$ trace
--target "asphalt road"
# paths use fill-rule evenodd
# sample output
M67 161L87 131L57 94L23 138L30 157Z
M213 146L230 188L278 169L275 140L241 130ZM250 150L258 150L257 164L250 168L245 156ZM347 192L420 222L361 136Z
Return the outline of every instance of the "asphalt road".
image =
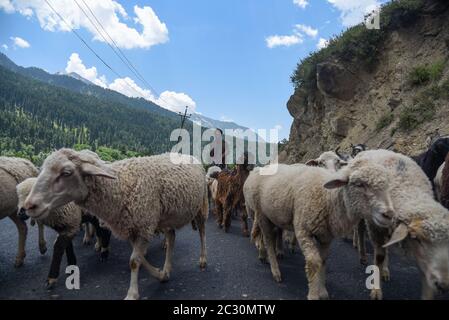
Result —
M198 266L199 252L199 235L188 226L177 232L172 275L168 283L160 283L154 279L142 268L140 272L140 297L144 299L305 299L307 294L307 283L304 270L304 259L300 252L286 254L280 265L284 283L278 284L272 279L269 266L258 261L256 249L249 240L241 235L239 221L234 220L229 234L217 228L211 216L207 226L208 269L201 271ZM57 287L51 291L46 290L44 286L51 258L52 246L56 233L48 228L46 234L48 250L44 256L39 253L37 242L37 227L29 227L27 243L27 255L24 266L17 269L13 266L17 243L17 230L9 218L0 221L0 299L123 299L126 295L129 282L129 274L128 262L131 251L130 245L126 242L113 239L111 243L111 253L108 262L100 262L97 254L92 246L83 246L81 232L75 240L75 251L80 269L81 281L81 290L67 290L64 285L66 276L62 271ZM369 292L365 287L365 268L359 264L356 250L352 248L352 243L337 239L333 244L328 264L327 287L331 299L369 299ZM419 272L414 261L397 249L391 255L390 263L391 281L384 285L384 299L420 299L420 281ZM161 245L162 238L154 238L146 256L153 265L162 266L164 259L164 252ZM370 251L370 262L373 257Z

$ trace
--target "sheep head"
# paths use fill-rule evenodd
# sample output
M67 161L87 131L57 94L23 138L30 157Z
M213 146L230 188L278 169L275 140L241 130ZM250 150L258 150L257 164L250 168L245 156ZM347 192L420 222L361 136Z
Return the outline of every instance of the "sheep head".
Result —
M430 291L432 296L435 291L449 291L449 217L441 216L433 216L425 219L421 218L415 219L409 222L400 222L394 231L390 239L383 247L388 247L396 243L406 240L406 245L416 258L419 267L423 274L425 281L424 285L431 290L424 290L424 292ZM433 298L430 296L426 296L422 298Z
M329 151L330 152L325 152L318 157L318 158L310 160L306 163L306 165L311 166L323 167L333 171L337 171L348 164L348 162L344 160L341 159L335 152Z
M373 222L378 226L382 228L387 228L392 225L395 214L390 192L389 182L391 179L390 174L383 167L365 160L353 161L346 167L334 174L334 177L325 183L324 187L328 189L345 188L345 198L347 210Z
M88 195L88 188L86 184L86 178L94 176L115 179L115 172L93 152L85 150L78 152L71 149L61 149L48 156L43 165L41 172L24 203L23 207L32 218L40 219L47 215L52 210L73 201L80 202L84 200Z

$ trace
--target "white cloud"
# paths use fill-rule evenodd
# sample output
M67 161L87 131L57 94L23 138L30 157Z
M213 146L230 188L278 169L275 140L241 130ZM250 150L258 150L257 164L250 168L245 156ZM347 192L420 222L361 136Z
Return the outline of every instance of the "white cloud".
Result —
M13 13L15 11L14 7L10 1L8 0L0 0L0 9L4 10L7 13Z
M297 24L295 27L296 31L297 32L306 34L307 36L315 38L318 34L318 30L306 25L301 24Z
M364 21L364 16L380 6L381 1L377 0L326 0L330 3L337 9L341 12L341 16L342 24L347 27L352 26Z
M317 48L320 49L322 49L328 46L329 42L329 41L323 38L320 38L317 44Z
M308 4L309 4L307 0L293 0L293 3L303 9L305 9Z
M2 47L5 51L8 50L9 47L7 46L9 45L3 44L2 43Z
M106 80L105 76L99 76L96 67L87 68L83 63L81 59L77 53L72 53L70 57L65 70L68 74L73 72L90 81L95 84L103 87L107 87Z
M11 37L9 38L13 41L14 47L25 48L29 48L30 46L29 42L23 39L24 38L16 37Z
M121 4L113 0L92 0L87 2L89 6L109 34L119 47L127 49L138 48L149 48L155 45L164 43L169 40L168 31L166 24L162 22L151 7L147 6L140 7L136 5L133 9L135 16L130 19L128 14ZM28 17L35 16L43 29L51 32L60 31L70 31L70 29L51 9L44 0L0 0L0 9L8 13L18 12L23 15ZM102 37L73 0L54 0L49 2L54 8L69 24L72 28L76 29L85 28L93 35L93 39L99 41L104 42ZM78 2L90 16L90 11L84 6L83 2Z
M298 44L303 42L303 39L299 36L301 35L289 35L285 36L273 35L275 36L270 36L265 39L267 44L268 48L273 48L281 46L285 46L288 47L293 45Z
M278 35L270 36L265 39L268 48L273 48L283 46L289 47L290 46L303 43L304 41L304 37L307 36L311 38L315 38L318 34L318 30L313 28L313 27L302 24L295 25L291 35L281 35L283 36Z
M99 75L95 65L89 68L85 66L78 53L72 53L67 63L65 71L69 73L73 72L97 85L116 91L130 97L139 97L151 101L164 108L176 112L183 112L188 105L190 112L194 112L196 108L196 102L191 97L184 93L179 93L171 91L163 91L158 98L150 90L142 88L132 79L128 77L121 78L117 78L109 84L108 83L104 75Z
M278 130L279 131L283 130L283 126L279 124L275 125L274 129Z
M162 107L163 107L174 112L184 112L187 105L189 108L189 112L195 112L196 107L196 103L191 97L184 93L179 93L171 91L165 91L160 94L159 98L155 99L154 102Z

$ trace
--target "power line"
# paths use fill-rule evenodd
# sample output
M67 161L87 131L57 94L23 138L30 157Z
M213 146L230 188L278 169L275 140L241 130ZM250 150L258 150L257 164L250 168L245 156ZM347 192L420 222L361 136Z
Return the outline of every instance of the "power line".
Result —
M83 0L82 1L104 33L107 35L111 42L111 43L107 40L103 34L85 11L80 5L77 0L74 0L77 5L88 19L89 21L95 28L99 34L112 50L120 59L125 65L142 83L145 86L158 97L159 100L163 102L168 106L170 106L170 103L163 99L156 89L143 77L137 69L127 57L107 31L104 27L100 21L96 16L88 4ZM113 43L114 47L110 44Z
M98 55L95 51L71 26L54 8L49 2L48 0L44 0L51 9L67 26L77 37L101 62L119 78L122 78L129 87L130 88L137 93L139 97L142 97L142 94L136 90L133 86L130 85L125 77L123 77L117 72L103 59Z
M109 42L102 33L97 26L86 12L80 5L77 0L74 0L77 5L79 8L88 19L90 23L94 26L98 33L113 51L128 68L131 72L133 72L136 77L139 78L139 76L131 69L130 68L127 62L123 59L121 55L118 54L116 50ZM87 4L83 1L86 6ZM88 9L90 10L89 6Z
M114 40L110 35L96 16L90 7L85 1L86 0L81 0L86 7L94 18L95 20L101 28L111 41L114 46L117 50L123 57L126 61L126 62L121 58L110 44L103 36L96 27L97 30L103 38L113 50L125 64L126 65L131 68L130 70L134 73L139 80L140 80L158 96L160 96L160 95L154 87L152 87L150 83L144 78L133 64L127 57ZM91 22L93 24L91 20L89 19ZM86 13L85 14L87 17Z

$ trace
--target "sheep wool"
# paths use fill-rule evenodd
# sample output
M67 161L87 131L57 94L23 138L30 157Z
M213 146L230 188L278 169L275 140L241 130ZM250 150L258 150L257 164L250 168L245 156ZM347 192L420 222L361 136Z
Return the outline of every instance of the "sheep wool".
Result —
M24 180L30 177L36 177L39 173L36 167L29 161L21 158L5 157L0 157L0 169L5 171L13 177L19 183Z
M113 180L95 177L89 177L85 179L89 190L89 196L78 205L84 207L104 221L116 237L126 240L133 240L137 235L149 240L158 231L170 228L179 229L194 219L197 213L201 211L203 205L207 205L207 194L204 167L190 156L191 164L182 163L178 164L173 163L171 154L156 155L157 156L128 159L112 163L110 167L117 173L117 179Z

